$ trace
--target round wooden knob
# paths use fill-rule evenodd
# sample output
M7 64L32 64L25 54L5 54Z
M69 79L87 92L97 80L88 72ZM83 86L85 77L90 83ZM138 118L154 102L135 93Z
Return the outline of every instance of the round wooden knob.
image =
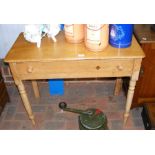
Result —
M96 66L96 68L98 71L101 67L100 66Z
M123 67L120 65L118 65L117 68L120 72L121 71L123 70Z
M33 67L31 66L29 66L27 70L28 73L32 73L33 71Z

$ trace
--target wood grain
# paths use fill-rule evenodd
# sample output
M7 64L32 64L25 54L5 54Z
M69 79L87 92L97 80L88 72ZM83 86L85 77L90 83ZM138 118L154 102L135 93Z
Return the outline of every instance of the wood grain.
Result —
M54 44L51 38L46 37L42 39L41 47L39 48L38 49L35 43L31 43L25 40L22 33L20 34L15 43L5 58L5 62L20 62L33 61L46 62L56 60L56 61L61 60L78 60L95 59L99 60L108 59L114 59L129 58L127 59L136 58L143 58L144 54L140 46L137 42L134 36L133 35L132 44L129 48L125 48L119 49L120 48L115 48L109 45L108 46L105 50L98 52L94 52L90 51L85 47L84 43L74 44L68 43L65 39L63 32L57 36L57 40L59 40L55 43Z
M42 39L41 47L39 48L33 43L28 42L24 39L23 34L20 34L15 43L5 58L5 62L9 63L15 82L18 87L20 93L25 107L30 119L31 119L33 124L35 124L34 117L32 112L31 105L29 102L22 80L29 80L61 78L61 79L68 78L74 78L111 77L122 77L127 76L131 77L130 88L128 93L126 106L124 118L124 122L126 122L128 117L134 92L135 85L138 78L142 58L145 56L140 46L133 35L132 44L129 48L124 48L120 49L109 46L104 50L100 52L94 52L90 51L85 47L84 43L74 44L68 43L65 39L63 32L61 32L57 37L57 42L53 44L53 41L47 37Z

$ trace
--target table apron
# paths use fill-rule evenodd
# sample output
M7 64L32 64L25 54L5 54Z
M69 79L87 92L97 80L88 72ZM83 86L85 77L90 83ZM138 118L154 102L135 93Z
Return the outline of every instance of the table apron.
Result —
M65 78L77 78L106 77L116 77L131 76L133 71L134 59L117 59L115 60L75 60L63 60L48 62L21 62L13 63L14 69L16 76L20 78L21 80L32 79L36 79Z

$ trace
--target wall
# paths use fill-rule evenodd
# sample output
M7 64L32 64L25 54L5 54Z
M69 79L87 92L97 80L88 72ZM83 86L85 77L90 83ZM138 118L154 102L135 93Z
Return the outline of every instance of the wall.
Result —
M20 33L24 31L24 24L0 24L0 59L4 58L5 56L8 52L12 46L19 34Z

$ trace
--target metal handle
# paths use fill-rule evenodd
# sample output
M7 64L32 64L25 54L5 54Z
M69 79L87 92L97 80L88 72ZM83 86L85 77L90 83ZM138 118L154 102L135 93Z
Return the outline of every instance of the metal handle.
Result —
M65 111L67 111L80 114L92 115L93 114L92 111L86 110L85 111L83 110L75 109L71 108L67 108L67 104L64 102L60 102L59 104L59 108Z
M64 102L60 102L59 104L59 108L62 109L63 109L67 108L67 104Z

